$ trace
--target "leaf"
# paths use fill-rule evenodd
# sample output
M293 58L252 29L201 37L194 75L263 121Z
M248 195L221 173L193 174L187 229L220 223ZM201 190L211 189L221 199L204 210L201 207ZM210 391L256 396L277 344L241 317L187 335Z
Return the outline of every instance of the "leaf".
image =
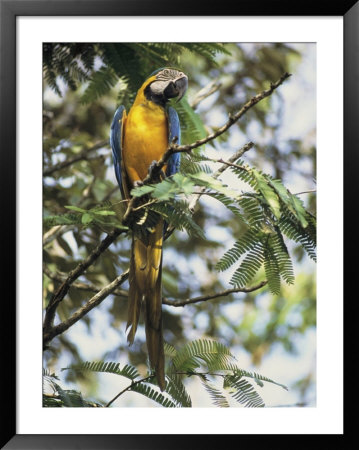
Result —
M271 180L270 178L269 183L276 191L283 202L287 205L291 204L290 203L290 197L291 195L285 187L280 180L272 179Z
M253 169L252 171L257 183L257 188L261 193L267 202L272 212L277 219L279 219L281 215L280 205L278 197L274 190L270 187L267 181L260 173Z
M153 389L151 387L144 383L138 383L140 384L136 384L131 387L131 391L139 393L156 402L165 407L176 407L177 405L175 402L170 399L165 397L164 395Z
M195 185L193 181L190 180L190 178L178 172L172 176L172 180L176 183L177 187L186 195L188 195L192 194Z
M155 186L153 185L144 185L142 186L138 186L132 189L131 191L131 195L135 197L140 197L144 195L148 194L154 191L155 190Z
M83 400L81 393L74 390L65 390L61 388L59 384L53 382L53 384L57 391L59 395L61 401L63 402L63 406L68 407L84 407L86 406Z
M176 356L173 358L172 362L177 371L185 370L192 371L201 364L201 360L212 367L212 370L216 365L234 358L229 349L221 343L205 339L197 340L187 343L182 349L178 351Z
M207 381L203 380L201 380L203 385L210 396L214 405L220 407L229 407L229 404L224 394Z
M264 407L265 405L262 399L249 382L245 380L240 376L236 375L227 375L224 380L224 387L228 389L232 397L239 403L247 407Z
M204 138L207 134L204 126L202 121L200 117L192 108L189 104L185 96L179 103L176 103L175 108L178 114L181 126L181 140L184 142L193 142L200 139ZM201 151L197 149L196 151Z
M306 212L303 206L302 202L297 196L293 195L291 195L291 202L297 214L297 216L303 228L305 228L308 226L308 222L305 217L306 216Z
M202 229L196 224L192 218L191 212L189 211L187 203L182 201L176 201L169 204L163 203L157 203L151 204L150 209L159 213L166 221L170 225L181 230L186 230L189 235L203 239L206 239L205 235Z
M230 281L230 284L237 287L245 287L249 281L251 281L262 265L265 260L265 255L262 242L258 242L254 248L248 252L239 266L234 273Z
M92 211L93 215L94 214L105 216L110 216L110 215L114 216L117 214L113 211L104 210L102 211Z
M65 205L65 208L78 212L84 213L88 212L86 210L75 206L71 206L67 205L66 207Z
M86 225L92 222L93 221L93 217L90 214L86 213L84 215L83 213L81 220L84 225Z
M80 364L71 366L61 369L62 371L67 370L81 371L100 372L109 373L118 375L123 376L131 380L135 380L140 375L135 367L129 365L125 365L121 370L120 364L115 362L107 362L99 361L97 362L84 362Z
M225 253L220 260L216 265L216 269L222 271L227 270L230 266L234 264L239 260L242 255L251 250L260 242L262 238L262 234L255 230L249 228L239 240L235 242L232 248Z
M240 196L238 192L228 188L224 185L223 185L221 181L204 172L199 172L195 174L189 174L188 176L194 180L198 185L206 187L214 190L230 198L236 199Z
M263 381L277 385L288 391L288 387L260 374L253 372L245 371L247 370L236 368L238 369L234 370L234 374L240 377L245 377L253 379L257 384L261 385L262 380Z
M184 407L192 407L192 401L183 384L181 378L178 374L171 374L166 376L167 383L166 384L166 391L179 406Z

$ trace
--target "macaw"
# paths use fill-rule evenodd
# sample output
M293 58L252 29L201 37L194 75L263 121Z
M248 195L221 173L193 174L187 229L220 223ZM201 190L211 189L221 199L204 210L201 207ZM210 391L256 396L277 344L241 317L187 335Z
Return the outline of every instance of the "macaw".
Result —
M132 106L127 114L124 106L120 106L115 113L111 126L110 137L115 173L123 199L131 199L131 188L139 185L147 175L153 162L160 160L175 137L180 145L180 123L176 110L168 105L169 99L177 97L179 101L185 94L188 84L188 78L182 71L171 68L161 68L152 73L139 90ZM126 330L130 327L127 338L129 345L133 343L139 319L141 304L145 305L145 322L146 340L150 364L155 371L158 384L161 390L165 389L163 332L162 331L162 290L161 286L162 258L162 248L165 223L162 218L148 232L145 239L136 233L132 233L132 239L129 280L128 320ZM180 153L174 153L163 170L166 177L179 171Z

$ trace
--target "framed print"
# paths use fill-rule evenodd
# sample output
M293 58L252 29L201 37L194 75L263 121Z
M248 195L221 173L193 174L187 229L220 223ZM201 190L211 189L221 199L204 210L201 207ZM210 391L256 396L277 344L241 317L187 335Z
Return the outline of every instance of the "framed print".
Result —
M357 38L358 5L353 1L327 8L283 4L229 7L208 5L206 13L185 1L175 15L169 2L118 1L60 2L21 2L1 0L1 181L5 198L3 252L4 317L6 421L2 441L4 448L143 448L165 448L213 442L242 438L252 441L270 437L343 436L343 287L350 283L347 273L343 279L343 210L350 200L350 183L357 165L351 150L357 138Z

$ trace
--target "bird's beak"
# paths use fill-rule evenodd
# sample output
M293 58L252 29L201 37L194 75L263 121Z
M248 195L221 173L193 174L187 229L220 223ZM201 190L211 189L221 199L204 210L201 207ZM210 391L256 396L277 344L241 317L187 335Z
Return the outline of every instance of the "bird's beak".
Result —
M182 99L186 92L188 87L188 77L184 75L183 76L175 81L175 85L178 91L178 96L177 103Z
M173 98L178 97L178 98L177 102L181 100L185 94L186 91L188 86L188 79L186 75L182 74L179 78L176 79L171 81L167 86L164 91L164 95L168 98Z

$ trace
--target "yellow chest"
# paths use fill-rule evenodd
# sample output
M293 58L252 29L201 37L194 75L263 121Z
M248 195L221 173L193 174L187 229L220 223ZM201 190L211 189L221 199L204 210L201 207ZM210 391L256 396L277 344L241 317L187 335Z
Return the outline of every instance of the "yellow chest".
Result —
M135 103L130 110L126 120L124 135L123 150L123 158L125 169L132 184L136 181L144 179L147 175L149 166L154 160L158 161L165 152L168 147L168 124L167 115L164 109L149 102Z

